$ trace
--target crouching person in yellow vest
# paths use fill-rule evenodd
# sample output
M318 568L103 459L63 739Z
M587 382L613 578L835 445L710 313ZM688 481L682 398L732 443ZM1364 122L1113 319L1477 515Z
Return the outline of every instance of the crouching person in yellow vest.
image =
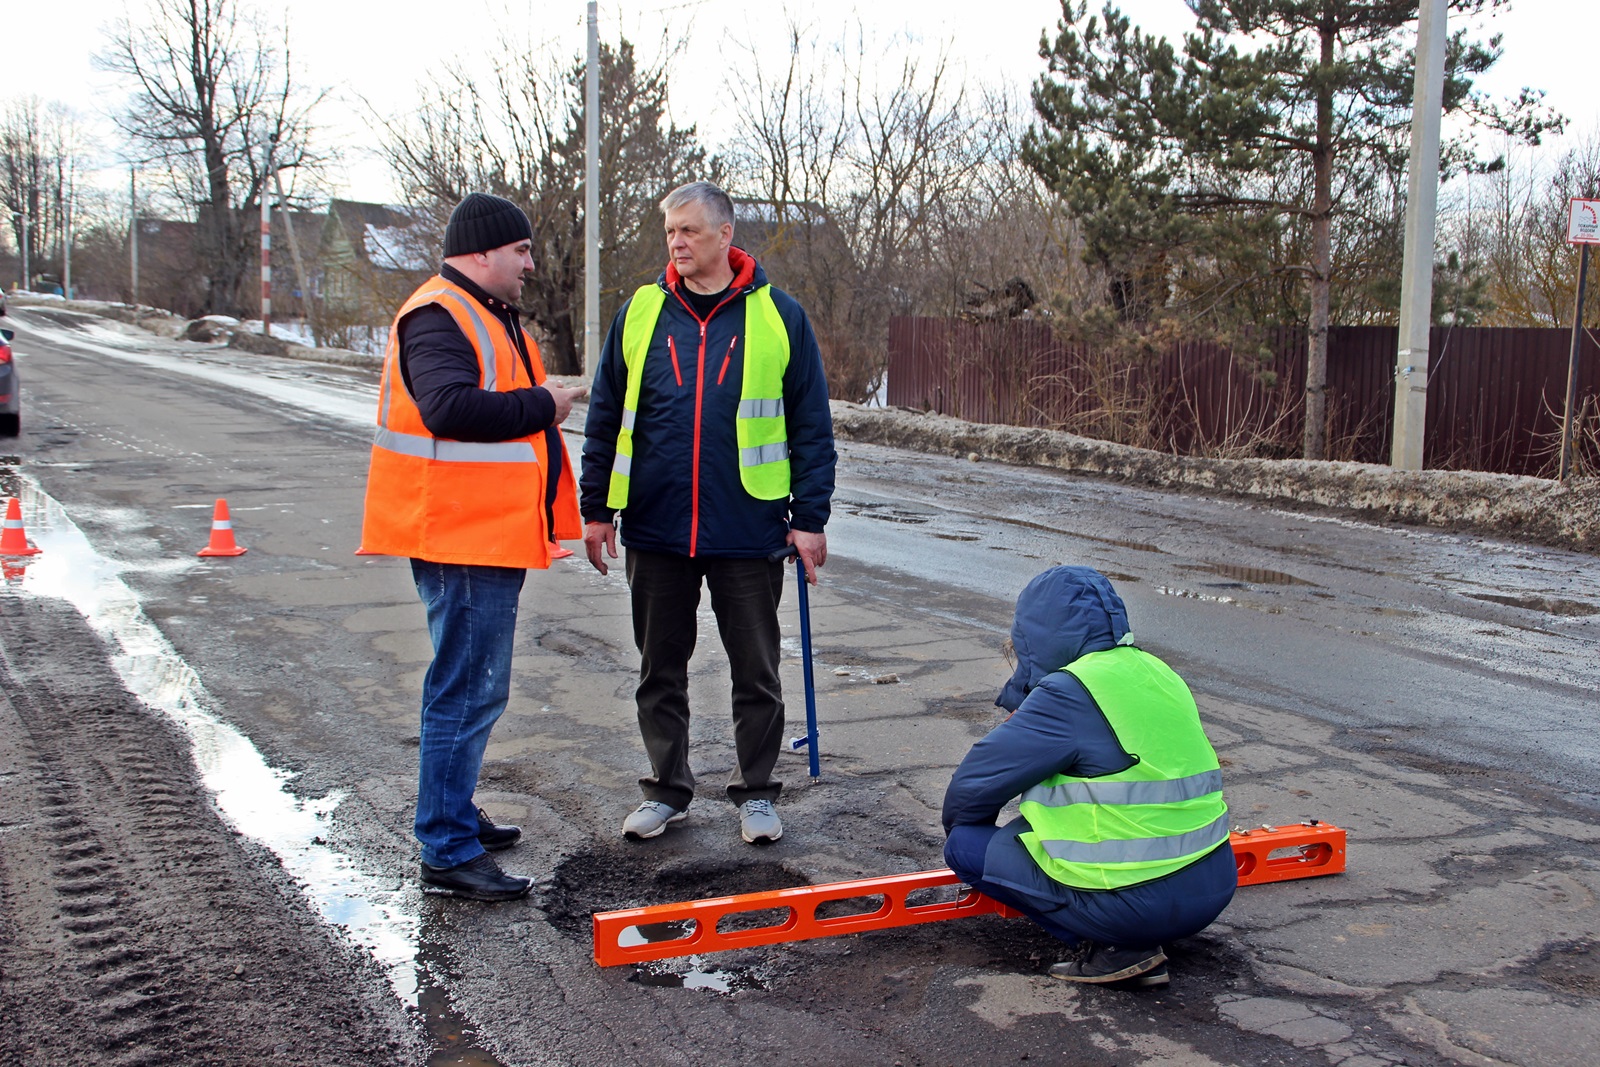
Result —
M573 470L558 428L586 389L568 389L547 381L537 345L522 328L518 308L524 272L532 269L532 230L526 214L509 200L474 192L457 205L446 228L443 267L408 299L395 318L384 359L364 513L362 553L406 557L425 610L435 656L423 681L416 835L421 843L421 881L426 891L486 901L513 900L528 894L533 880L505 874L487 852L515 845L521 829L494 823L473 797L491 728L507 705L517 605L527 569L547 569L554 541L582 537Z
M1160 986L1169 983L1163 944L1198 933L1216 919L1231 900L1237 883L1219 764L1186 684L1161 660L1135 647L1122 600L1103 576L1088 567L1058 566L1032 579L1019 596L1010 640L1017 668L995 703L1013 714L970 749L947 789L943 809L947 863L968 885L1022 912L1079 952L1050 968L1049 974L1065 981ZM1001 808L1020 795L1020 817L996 827Z

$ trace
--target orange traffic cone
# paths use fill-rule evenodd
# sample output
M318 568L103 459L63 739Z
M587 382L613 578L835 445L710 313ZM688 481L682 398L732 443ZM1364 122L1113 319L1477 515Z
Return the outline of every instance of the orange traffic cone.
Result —
M28 543L21 516L20 501L13 496L8 502L3 528L0 532L0 555L23 556L38 554L41 550Z
M571 550L567 549L558 542L552 541L550 551L550 560L562 559L570 557L574 554Z
M223 556L239 556L248 550L236 544L229 512L224 498L218 498L215 507L209 543L206 547L198 551L197 555L204 557Z

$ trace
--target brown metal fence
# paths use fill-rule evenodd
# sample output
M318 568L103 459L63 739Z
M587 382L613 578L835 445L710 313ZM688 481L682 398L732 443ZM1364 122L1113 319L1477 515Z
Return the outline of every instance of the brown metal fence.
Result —
M1041 322L975 324L938 318L896 317L889 322L888 404L932 410L978 422L1049 427L1186 454L1296 456L1302 439L1306 333L1300 328L1265 330L1260 347L1270 355L1258 360L1212 343L1173 343L1136 366L1116 365L1082 346L1061 344ZM1551 476L1556 470L1571 332L1560 328L1451 328L1432 330L1425 444L1425 466ZM1390 455L1397 328L1341 327L1330 330L1328 380L1329 458L1386 464ZM1582 341L1577 396L1592 428L1600 401L1600 346L1590 333ZM1591 470L1600 468L1592 438L1580 460Z

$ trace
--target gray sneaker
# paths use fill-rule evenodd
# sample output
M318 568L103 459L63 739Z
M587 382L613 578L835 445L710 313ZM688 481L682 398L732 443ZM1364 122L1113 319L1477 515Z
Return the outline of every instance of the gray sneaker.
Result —
M624 837L635 840L649 839L661 835L669 823L679 822L686 818L686 811L674 808L664 802L646 801L626 817L623 826Z
M781 838L783 831L781 821L775 812L772 801L764 799L752 799L740 805L741 834L744 841L753 844L774 842Z

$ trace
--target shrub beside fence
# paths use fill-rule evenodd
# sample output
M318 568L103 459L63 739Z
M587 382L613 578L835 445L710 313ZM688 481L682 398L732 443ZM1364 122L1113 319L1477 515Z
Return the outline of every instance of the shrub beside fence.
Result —
M1285 327L1264 332L1260 341L1271 356L1261 362L1212 343L1178 342L1136 365L1109 360L1084 346L1061 344L1043 323L1025 320L977 324L939 318L894 317L889 324L888 404L930 410L978 422L1045 427L1182 454L1292 458L1301 452L1306 330ZM1563 328L1439 328L1431 331L1425 466L1553 477L1557 467L1571 333ZM1330 331L1328 365L1329 458L1387 464L1392 440L1394 366L1399 334L1394 327L1337 327ZM1600 344L1587 332L1582 341L1578 378L1579 450L1575 470L1600 474Z

